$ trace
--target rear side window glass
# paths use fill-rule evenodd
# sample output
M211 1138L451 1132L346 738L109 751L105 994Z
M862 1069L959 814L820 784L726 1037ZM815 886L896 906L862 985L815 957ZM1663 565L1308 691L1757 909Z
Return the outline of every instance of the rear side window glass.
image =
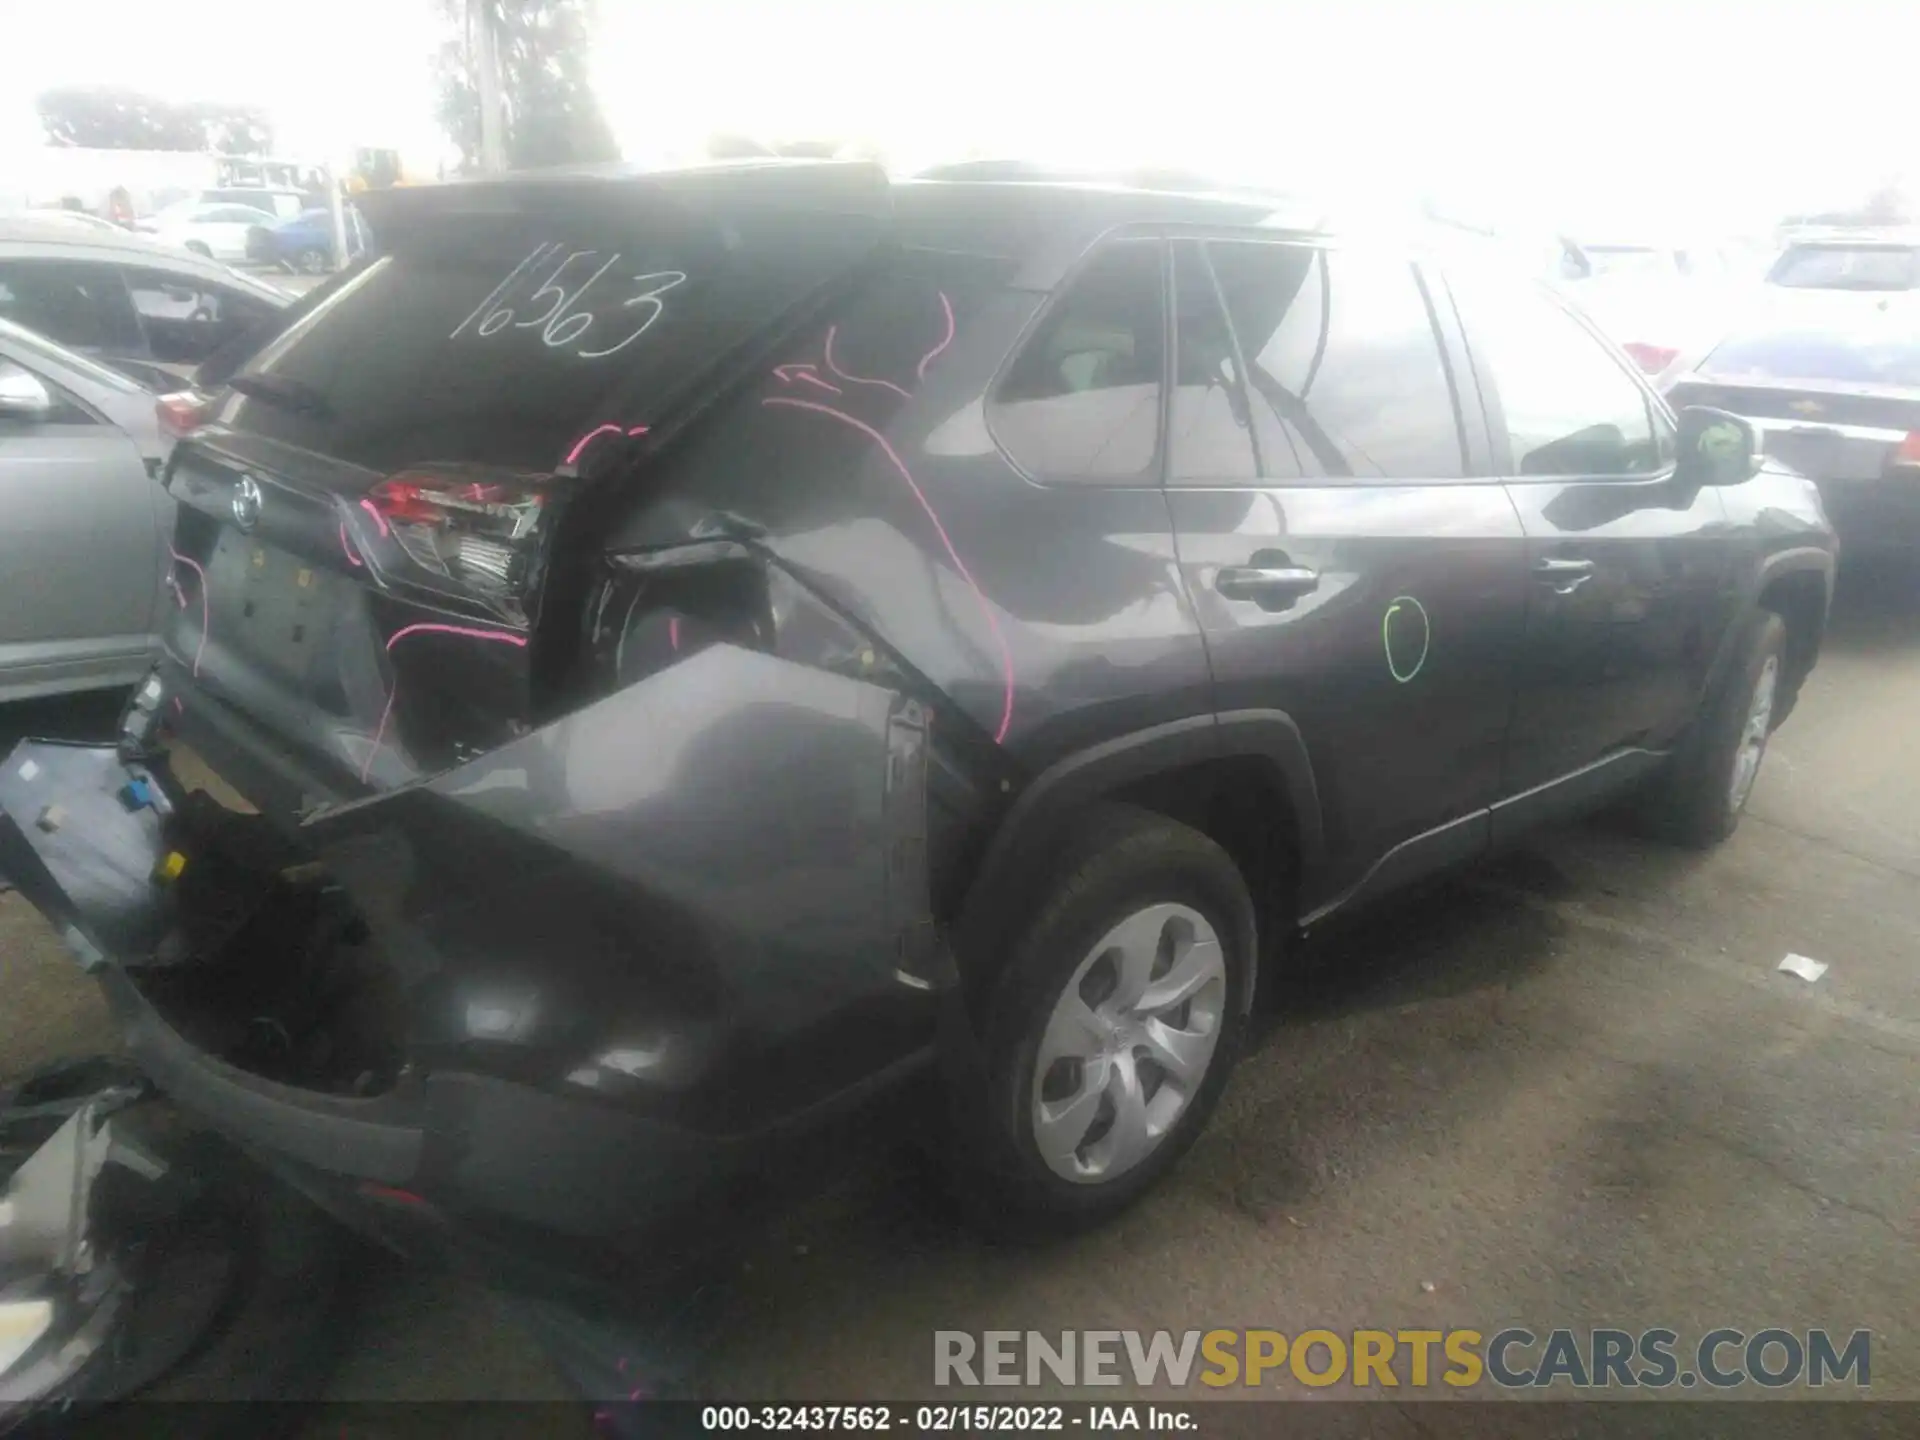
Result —
M1538 287L1485 277L1456 280L1455 291L1465 303L1476 349L1492 375L1511 448L1512 473L1522 476L1635 476L1658 472L1668 459L1664 428L1657 430L1646 394L1604 344Z
M1161 245L1157 241L1131 240L1113 243L1094 257L1072 280L1007 370L989 408L991 428L1008 455L1026 472L1041 479L1121 484L1154 480L1157 457L1165 342Z
M1207 246L1247 368L1248 396L1263 469L1271 479L1448 479L1463 475L1461 441L1446 367L1418 279L1405 258L1282 243L1227 241Z
M1175 282L1175 351L1174 386L1168 435L1168 471L1170 483L1245 482L1257 479L1258 472L1241 369L1204 253L1198 243L1184 240L1173 247Z
M80 262L29 260L0 260L0 316L77 350L135 355L141 351L141 334L132 304L115 266Z
M265 301L222 286L161 271L128 267L124 272L127 288L146 334L152 358L165 363L197 364L245 334L263 332L274 320L278 311Z
M277 396L230 397L225 418L234 426L384 473L425 462L476 463L541 473L556 469L587 434L607 425L629 431L657 422L687 391L699 388L718 359L776 326L821 289L867 261L875 237L844 218L766 213L715 221L664 217L653 225L612 216L594 225L528 216L428 221L287 325L240 369L268 379Z
M1907 247L1878 246L1804 245L1789 247L1775 263L1767 277L1772 284L1802 288L1824 288L1873 291L1920 288L1920 251Z

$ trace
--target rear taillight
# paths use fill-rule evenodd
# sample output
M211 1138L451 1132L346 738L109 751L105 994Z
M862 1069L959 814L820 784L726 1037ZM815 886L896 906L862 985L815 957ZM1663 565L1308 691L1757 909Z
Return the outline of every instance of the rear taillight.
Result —
M207 422L212 409L211 397L190 390L162 395L156 399L156 417L163 433L175 440L187 437Z
M1676 348L1666 347L1639 342L1625 342L1622 347L1644 373L1650 375L1661 374L1678 356L1679 352Z
M545 513L546 497L535 479L503 478L472 479L471 475L408 471L379 482L358 503L354 529L387 567L401 561L414 572L406 578L470 599L480 600L517 623L526 620L522 604Z
M1908 433L1894 454L1892 464L1907 467L1920 467L1920 431Z

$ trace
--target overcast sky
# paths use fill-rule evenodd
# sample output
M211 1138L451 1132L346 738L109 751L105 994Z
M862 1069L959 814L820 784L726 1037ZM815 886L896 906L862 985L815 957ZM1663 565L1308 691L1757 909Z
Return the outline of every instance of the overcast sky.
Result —
M1241 177L1379 194L1423 189L1581 227L1682 228L1760 222L1788 209L1843 202L1889 171L1915 168L1912 76L1920 45L1920 5L1864 0L1729 5L1698 0L1352 1L1308 8L1211 0L976 0L807 0L603 0L595 80L615 130L633 157L655 159L722 129L871 139L905 164L979 151L1098 163L1178 163ZM8 14L0 96L22 99L54 83L126 83L179 98L234 99L268 106L288 151L391 143L427 160L439 152L430 57L439 33L435 0L329 0L294 12L256 0L0 0Z

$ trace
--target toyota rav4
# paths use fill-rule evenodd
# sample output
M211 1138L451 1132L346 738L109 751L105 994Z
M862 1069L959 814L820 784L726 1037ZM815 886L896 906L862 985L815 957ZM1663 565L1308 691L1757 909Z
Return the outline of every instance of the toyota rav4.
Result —
M1551 820L1626 800L1682 842L1727 837L1821 645L1836 551L1812 485L1762 459L1746 422L1713 410L1671 410L1623 355L1546 289L1398 239L1327 235L1248 195L1175 194L1057 180L892 182L865 165L767 164L648 175L519 177L368 195L382 249L303 299L267 338L210 361L164 481L179 505L161 663L131 702L117 746L23 742L0 767L0 864L100 981L140 1063L180 1101L369 1225L433 1224L459 1242L579 1254L661 1227L855 1101L933 1075L948 1097L924 1125L999 1216L1057 1230L1100 1221L1153 1185L1193 1140L1227 1083L1262 973L1307 929Z

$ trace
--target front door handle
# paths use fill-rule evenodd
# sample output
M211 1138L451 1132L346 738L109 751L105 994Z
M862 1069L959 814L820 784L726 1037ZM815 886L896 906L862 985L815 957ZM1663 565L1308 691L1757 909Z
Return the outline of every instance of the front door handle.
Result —
M1591 559L1546 558L1537 562L1533 569L1536 578L1551 585L1557 594L1571 594L1594 573L1595 565Z
M1217 591L1228 599L1268 602L1293 599L1316 590L1319 583L1319 573L1309 568L1294 566L1223 567L1217 574L1215 584Z

